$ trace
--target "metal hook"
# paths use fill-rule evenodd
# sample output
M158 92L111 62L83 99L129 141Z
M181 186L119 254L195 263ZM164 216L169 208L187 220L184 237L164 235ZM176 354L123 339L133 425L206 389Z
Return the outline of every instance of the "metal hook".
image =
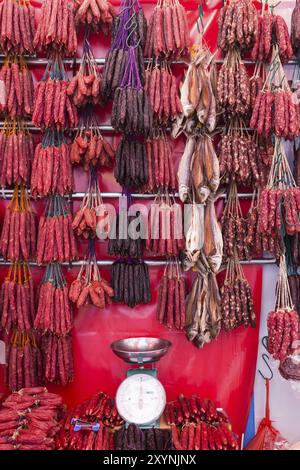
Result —
M266 353L262 353L262 358L270 373L270 377L269 378L265 377L261 370L258 370L259 373L264 380L272 380L272 379L274 375L269 363L269 357ZM268 336L264 336L261 341L262 344L265 349L267 350L267 346Z

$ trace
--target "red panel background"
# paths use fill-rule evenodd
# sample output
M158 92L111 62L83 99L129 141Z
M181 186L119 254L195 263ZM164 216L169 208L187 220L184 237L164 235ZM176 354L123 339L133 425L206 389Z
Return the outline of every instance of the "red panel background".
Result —
M170 340L173 345L169 353L158 365L159 377L166 389L168 399L174 399L180 391L186 394L198 393L202 396L214 399L227 411L233 424L234 430L240 434L245 429L253 387L256 363L258 339L258 328L254 330L241 328L230 334L222 332L217 340L200 351L187 341L183 333L171 332L159 324L155 319L157 288L163 269L150 267L152 300L148 306L139 306L133 310L125 306L116 304L109 307L103 312L91 307L85 307L75 314L75 325L73 333L75 370L75 382L64 388L51 386L48 388L61 394L70 407L100 390L113 394L124 376L126 365L110 351L110 343L117 339L134 335L159 336ZM204 9L204 22L207 26L205 39L213 51L216 46L217 23L215 18L222 2L218 0L207 0ZM255 307L259 322L261 300L262 268L247 265L245 272L253 290ZM102 191L119 191L120 189L111 172L103 172L99 177ZM198 1L183 2L186 7L193 36L197 34L196 22ZM109 42L100 36L93 36L91 40L95 57L104 57ZM79 169L75 171L76 191L85 191L87 186L87 176ZM110 106L97 110L100 124L110 123ZM174 144L174 160L178 161L184 146L184 139L179 139ZM98 242L97 253L99 258L107 258L106 244ZM77 269L63 270L69 281L76 277ZM44 268L33 269L34 277L38 283L44 272ZM154 6L154 2L142 2L147 16ZM45 67L32 68L36 78L40 79ZM6 203L0 201L0 217L2 222ZM109 279L109 268L100 268L104 278ZM183 71L180 66L174 67L180 81ZM42 209L44 204L40 202L36 204L39 213ZM6 269L1 268L1 282L5 275ZM85 246L80 244L80 254L85 253ZM191 275L187 275L188 284L191 285ZM111 137L115 146L118 137ZM4 388L0 375L0 390ZM73 206L75 210L80 202L76 201ZM78 57L81 53L79 46Z

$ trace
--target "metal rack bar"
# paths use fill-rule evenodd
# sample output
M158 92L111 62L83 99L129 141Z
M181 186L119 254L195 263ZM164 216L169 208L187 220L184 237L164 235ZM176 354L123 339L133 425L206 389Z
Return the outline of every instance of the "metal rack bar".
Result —
M132 193L131 196L132 198L141 199L151 199L155 198L158 194L148 193ZM118 198L123 194L120 192L101 192L102 198ZM69 196L72 199L81 199L85 196L85 192L75 192ZM249 199L253 197L254 193L238 193L238 197L241 199ZM13 194L13 190L3 189L0 193L5 197L10 198ZM219 197L224 199L228 196L225 194L223 194ZM174 196L179 197L179 193L175 193ZM30 194L30 190L28 190L29 196Z
M267 265L276 263L276 259L272 258L267 259L257 259L253 260L241 261L241 264L246 265ZM161 267L167 265L167 260L144 260L147 265L151 267ZM72 264L66 263L62 263L62 266L73 268L74 267L79 267L83 264L84 260L81 260L70 263ZM115 260L97 260L97 265L102 266L111 266ZM0 258L0 266L6 266L12 264L8 261L5 261L4 259ZM38 264L34 262L29 262L28 264L33 267L45 267Z

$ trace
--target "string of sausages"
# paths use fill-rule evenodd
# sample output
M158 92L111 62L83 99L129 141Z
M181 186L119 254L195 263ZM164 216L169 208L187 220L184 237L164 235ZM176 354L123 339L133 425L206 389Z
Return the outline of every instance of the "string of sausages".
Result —
M25 61L22 57L14 56L8 56L5 60L0 72L0 78L3 88L0 101L0 111L3 113L7 113L11 118L22 117L29 117L33 111L33 105L34 89L32 73L28 68ZM11 3L15 3L10 0L8 1Z
M113 19L116 15L115 10L111 3L107 0L77 0L74 2L75 22L76 26L87 26L94 32L100 32L105 35L108 35L111 29Z
M34 49L38 51L51 51L55 50L62 51L65 55L70 56L75 55L77 48L77 36L75 27L74 8L74 2L69 0L45 0L42 5L41 11L41 15L33 42Z
M24 260L26 261L35 259L36 253L36 216L31 207L29 200L27 191L24 186L20 186L16 185L14 190L12 199L8 205L5 214L2 230L0 244L0 249L3 257L10 261L15 261Z
M61 263L65 262L69 262L77 258L77 252L76 243L72 227L72 217L66 200L57 194L48 198L43 214L39 219L37 243L37 254L36 259L38 264L46 264L58 261Z
M28 388L23 388L9 395L2 404L0 412L0 450L55 450L55 445L56 435L61 426L61 422L64 412L64 407L62 397L53 393L49 393L47 389L43 387L32 387Z
M175 192L177 188L177 183L174 165L173 162L172 150L170 142L163 129L157 129L153 131L152 136L145 141L148 165L148 181L146 189L151 193L161 191L159 190L164 190L168 192Z
M177 259L175 265L172 261L168 263L165 269L164 274L159 283L158 289L157 318L160 323L163 324L172 330L184 330L185 326L185 283L178 260Z
M32 136L29 132L24 122L19 120L11 120L5 119L3 128L0 133L0 182L2 187L9 186L16 184L28 184L30 178L31 168L34 152L34 141Z
M149 180L149 172L147 150L144 142L135 137L124 135L119 143L116 153L116 159L114 173L116 180L120 185L130 189L143 187L147 185Z
M109 256L116 256L134 258L141 258L143 255L145 233L145 229L141 212L137 210L135 214L127 213L127 208L123 209L121 208L114 218L111 224L111 228L109 233L108 252Z
M47 129L44 134L42 142L36 146L32 165L31 182L31 193L33 197L46 197L52 194L60 194L61 196L72 193L74 184L70 159L70 147L63 133L57 130Z
M34 47L33 40L36 32L34 8L33 8L28 0L20 1L2 0L0 7L0 22L1 26L0 43L0 48L2 52L6 54L10 53L21 54L34 54Z
M170 433L170 430L157 428L143 429L132 423L127 427L124 426L114 433L114 449L126 451L129 450L146 450L150 451L163 450L172 450L172 445Z
M111 273L110 283L114 291L114 302L123 303L132 308L139 304L148 304L151 300L151 295L149 274L148 267L142 260L140 260L121 258L114 262L112 266Z

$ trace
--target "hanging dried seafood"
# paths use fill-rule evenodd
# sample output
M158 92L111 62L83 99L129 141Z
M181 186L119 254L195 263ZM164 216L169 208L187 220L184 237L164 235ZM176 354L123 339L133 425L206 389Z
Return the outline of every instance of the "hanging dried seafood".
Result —
M117 87L119 87L124 77L125 68L128 67L129 57L129 50L131 50L131 61L139 78L141 85L144 86L145 82L145 76L143 50L146 38L147 24L143 11L138 0L134 2L130 0L123 0L121 5L119 14L114 18L113 25L111 43L110 48L106 57L101 90L104 101L112 98Z
M164 194L159 193L156 197L149 212L148 229L148 236L146 242L146 248L151 255L166 256L177 256L185 247L185 243L183 231L182 212L181 206L175 201L174 197L169 195L168 193Z
M296 0L296 4L294 9L292 13L291 22L291 38L292 46L295 56L297 57L299 56L300 46L300 4L299 0Z
M217 90L218 102L220 107L224 113L229 115L246 116L249 112L251 103L250 84L250 80L245 66L241 58L239 51L233 50L234 51L229 51L224 60L224 62L220 70L218 78Z
M17 1L7 0L3 0L0 5L0 22L1 26L0 43L0 48L2 52L6 54L10 53L19 54L34 54L33 40L36 32L34 7L30 3L28 0Z
M257 95L250 122L250 127L257 130L257 134L267 136L273 133L279 138L289 139L290 140L299 135L300 130L299 121L299 107L296 103L290 88L278 55L278 49L274 47L271 66L267 75L266 80L262 89Z
M28 184L30 179L31 167L34 151L34 143L32 135L29 132L25 123L25 122L17 120L5 120L4 125L0 133L0 183L2 187L9 186L13 184Z
M146 186L149 180L149 173L147 152L145 143L131 136L124 136L118 146L116 153L116 159L114 173L117 182L122 186L129 188L140 188Z
M27 190L24 186L20 186L16 185L14 189L12 200L7 207L2 228L0 247L3 258L12 261L27 260L34 260L36 255L36 216L31 207Z
M178 94L178 90L176 78L173 74L170 65L166 61L158 62L157 60L149 62L146 71L146 80L145 89L147 93L150 106L153 112L153 118L154 124L161 125L167 125L177 117L182 111L182 105Z
M7 333L13 329L17 329L20 331L30 330L33 326L36 311L35 308L35 299L33 281L30 270L29 265L25 263L16 262L10 266L9 271L1 286L0 297L1 301L0 318L0 325Z
M89 185L78 211L75 213L72 224L72 228L77 236L86 239L94 238L97 236L102 239L107 238L109 231L109 224L107 207L103 202L100 190L96 173L92 172L90 176Z
M265 252L273 253L277 260L279 259L281 252L282 248L282 244L280 239L274 235L271 235L267 233L262 234L259 230L259 206L260 192L258 191L254 191L251 206L245 219L246 235L245 244L246 244L248 253L252 256L257 256L261 255Z
M288 163L284 147L282 140L276 139L273 159L267 186L261 191L259 206L259 220L258 225L260 233L279 238L286 234L292 235L300 231L299 215L300 207L300 190L296 185Z
M274 15L270 10L266 10L266 2L262 2L262 13L258 18L258 25L255 40L251 54L251 58L253 61L266 62L270 63L274 45L277 46L280 59L283 63L289 62L293 55L293 51L290 39L288 28L282 16Z
M74 5L75 17L75 21L76 25L82 25L87 26L93 30L91 31L100 32L106 36L110 32L112 25L113 20L116 14L114 8L111 3L107 0L75 0Z
M131 209L127 207L127 201L126 206L121 208L111 223L111 229L109 235L108 254L111 256L117 256L133 258L142 258L143 253L145 234L145 228L141 212L137 211L133 214Z
M175 192L177 188L177 183L175 171L173 163L173 157L170 142L163 129L155 129L150 137L146 141L146 148L148 164L148 181L146 189L150 192L156 192L162 190L169 192Z
M245 242L246 236L246 222L243 216L238 196L236 183L232 183L229 190L228 199L222 217L222 231L224 246L224 259L232 258L236 252L239 259L249 259L249 253L247 245Z
M183 114L179 116L173 126L172 136L175 138L183 131L188 134L198 131L204 127L209 133L215 130L217 119L216 99L217 89L217 75L216 64L212 55L209 50L199 47L198 51L195 55L187 70L181 89L181 102Z
M224 53L235 47L243 51L249 50L252 47L256 40L258 32L258 13L251 0L231 0L225 2L225 5L221 8L218 19L218 46Z
M221 305L218 285L216 279L216 273L220 266L220 263L215 271L211 271L211 263L208 262L208 258L202 253L200 253L197 262L192 264L193 270L198 274L186 299L186 335L188 340L192 342L196 347L201 348L206 344L209 343L217 337L221 328ZM192 267L186 261L184 269Z
M22 57L14 56L10 56L5 59L4 63L0 71L0 83L3 82L4 90L3 88L4 95L1 100L0 107L0 113L8 114L11 118L22 117L29 117L33 111L33 104L34 90L33 79L31 71L29 70L25 61ZM13 3L12 0L9 1Z
M203 134L197 138L192 136L188 138L183 156L180 161L177 175L179 188L179 193L180 199L184 202L188 200L193 195L196 202L203 203L207 200L209 196L214 194L217 190L220 182L220 175L219 162L215 152L212 139L209 135Z
M294 311L294 306L292 302L286 268L286 262L284 254L280 259L279 276L276 288L276 297L275 310L269 313L267 321L268 333L268 352L272 355L274 359L279 359L282 361L296 349L298 345L300 331L299 324L299 317L296 311Z
M51 262L69 262L77 258L77 251L75 239L72 227L72 217L66 200L61 196L56 194L56 195L49 197L43 213L39 220L37 246L37 264L47 264Z
M145 56L149 58L155 56L172 57L177 58L187 52L190 46L190 38L186 12L184 8L178 0L159 0L149 20L147 39L145 47Z
M41 81L38 82L35 90L34 103L34 107L32 121L35 126L42 128L54 127L58 129L67 129L76 127L78 123L77 109L67 94L67 90L69 82L67 79L62 59L60 55L55 52L48 64Z
M227 332L232 330L242 325L246 327L250 326L255 329L256 323L256 316L254 310L252 292L251 288L245 276L237 254L236 252L233 257L228 262L224 284L221 288L221 305L222 327Z
M73 178L70 160L70 148L62 131L58 131L54 129L47 129L44 135L42 142L35 147L35 152L32 165L31 184L31 193L33 197L45 197L56 193L61 195L70 194L73 190Z
M174 263L173 260L167 263L164 274L159 283L158 292L157 315L157 320L172 330L181 330L185 329L185 283L179 263L178 259L175 258Z
M130 259L119 259L113 263L111 274L111 285L114 291L114 301L125 304L132 308L139 304L148 304L151 300L151 295L149 274L148 267L142 260Z
M41 11L41 15L33 42L33 47L39 51L44 50L58 50L67 56L71 56L75 55L77 48L77 37L75 28L74 11L74 1L70 0L45 0L42 5Z
M67 88L67 94L71 99L74 105L78 107L78 108L86 106L86 104L90 103L95 106L101 102L101 77L93 54L87 38L84 39L83 52L79 69L70 81Z
M110 144L102 135L99 129L98 123L96 118L93 114L88 112L87 115L82 118L80 123L70 150L70 160L72 164L81 164L86 172L92 167L98 168L101 167L112 168L115 156L115 152Z

